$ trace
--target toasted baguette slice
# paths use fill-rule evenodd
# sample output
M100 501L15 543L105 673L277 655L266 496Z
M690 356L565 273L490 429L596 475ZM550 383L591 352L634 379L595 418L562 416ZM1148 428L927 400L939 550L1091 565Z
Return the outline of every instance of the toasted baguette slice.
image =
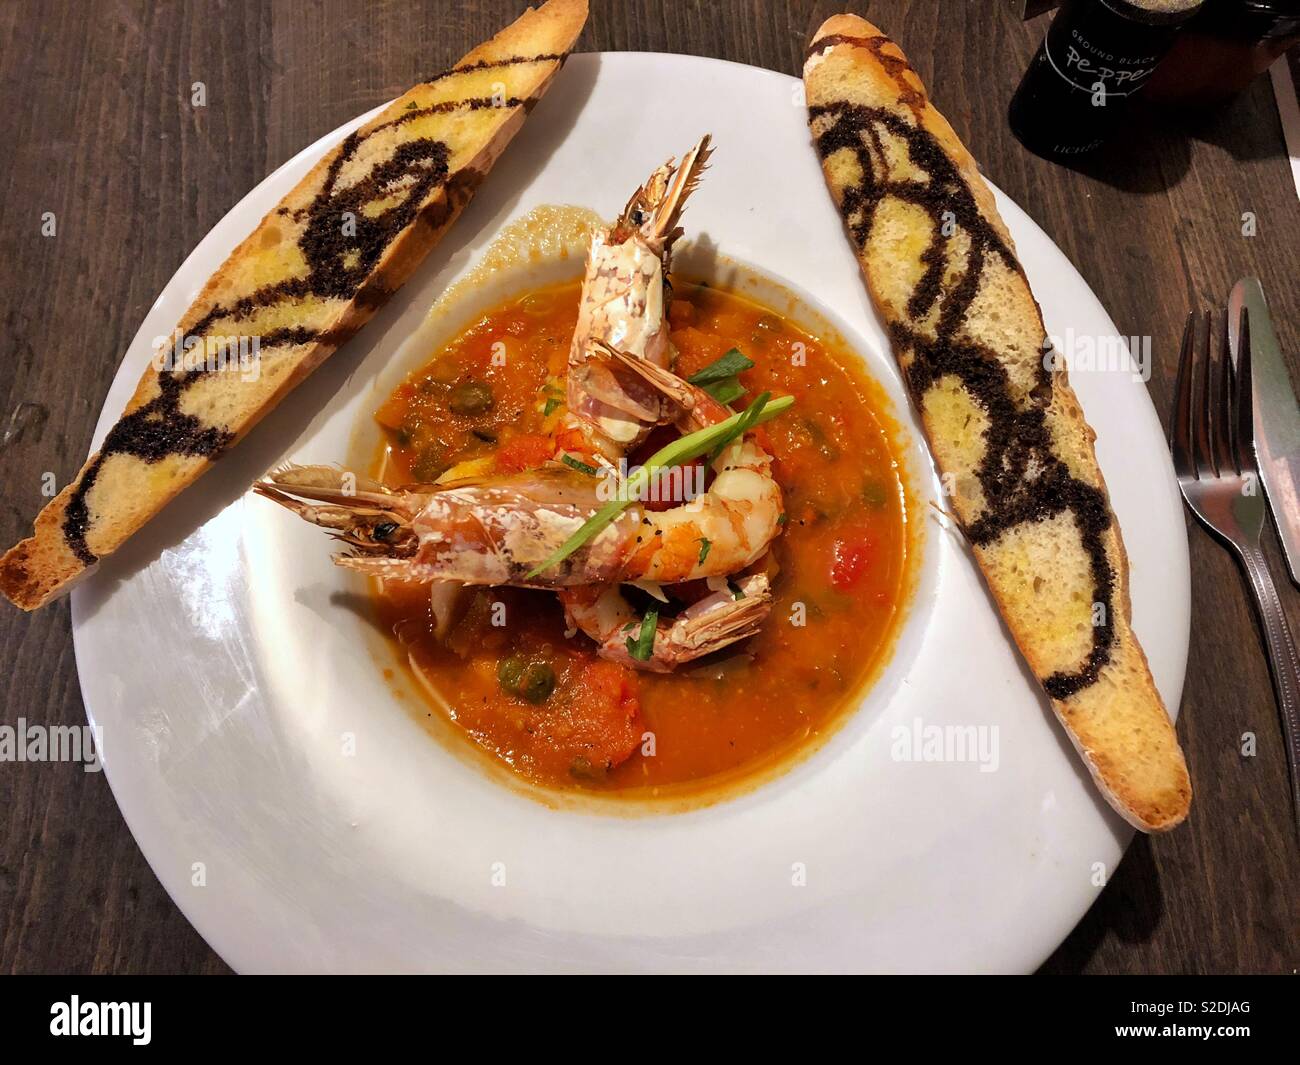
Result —
M123 415L76 477L37 517L34 534L0 558L0 590L19 607L33 610L69 589L204 471L368 319L407 278L454 221L562 64L586 21L587 0L549 0L464 57L454 68L410 90L325 156L237 248L206 284L179 324L177 352L165 350L146 371Z
M1192 793L1183 754L1130 623L1127 559L1093 449L1094 438L1064 372L1044 358L1045 327L1008 232L971 156L933 105L901 50L869 22L846 14L826 20L813 39L803 73L812 132L830 188L857 251L871 297L887 329L958 518L1015 640L1105 797L1132 825L1147 832L1169 829L1185 818Z

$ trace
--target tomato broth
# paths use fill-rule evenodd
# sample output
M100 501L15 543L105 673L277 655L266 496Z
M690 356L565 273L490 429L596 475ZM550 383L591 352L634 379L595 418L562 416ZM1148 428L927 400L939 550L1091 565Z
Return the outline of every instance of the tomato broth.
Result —
M737 292L677 279L669 312L678 376L689 377L735 348L756 364L738 376L748 395L735 403L738 409L763 390L796 398L793 407L756 431L771 456L786 508L781 531L768 556L776 602L757 636L660 675L599 658L586 635L567 633L563 610L551 592L505 588L473 589L461 596L458 618L440 640L433 631L428 588L387 582L374 593L379 619L438 698L430 712L444 714L474 743L534 785L658 796L729 780L768 767L817 742L857 700L892 645L908 584L907 494L882 393L856 366L852 355ZM386 438L379 473L389 484L428 483L455 467L455 475L508 473L538 467L555 455L554 435L564 411L564 374L581 291L576 281L535 291L495 307L463 331L399 387L375 414ZM628 592L638 609L654 602L634 588Z

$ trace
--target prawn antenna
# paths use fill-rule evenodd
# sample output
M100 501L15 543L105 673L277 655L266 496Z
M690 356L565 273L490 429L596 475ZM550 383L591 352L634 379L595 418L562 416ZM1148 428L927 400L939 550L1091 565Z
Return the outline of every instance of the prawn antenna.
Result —
M711 135L706 133L700 140L684 157L672 178L671 183L656 213L654 225L654 236L666 243L671 243L685 205L685 201L698 186L712 152Z

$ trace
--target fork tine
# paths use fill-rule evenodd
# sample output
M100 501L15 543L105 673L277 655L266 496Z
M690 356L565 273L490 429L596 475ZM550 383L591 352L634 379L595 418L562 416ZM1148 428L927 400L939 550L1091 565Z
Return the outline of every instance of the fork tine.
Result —
M1170 429L1170 445L1176 472L1181 476L1196 476L1197 471L1193 453L1192 434L1193 382L1195 367L1195 339L1196 313L1191 311L1188 316L1181 343L1175 386L1175 397Z
M1254 448L1253 403L1253 389L1248 309L1244 305L1240 311L1239 327L1238 354L1235 378L1235 428L1234 437L1238 469L1243 473L1257 473L1257 464Z
M1200 357L1193 383L1192 432L1193 450L1198 477L1203 478L1217 477L1218 473L1214 458L1213 438L1212 355L1212 312L1206 311L1202 319L1203 329L1198 330Z
M1223 476L1239 472L1232 441L1232 434L1235 421L1232 394L1232 367L1228 344L1228 322L1225 314L1221 340L1213 359L1210 373L1211 393L1207 397L1207 404L1211 412L1209 429L1215 469ZM1211 311L1210 328L1212 332L1214 317Z

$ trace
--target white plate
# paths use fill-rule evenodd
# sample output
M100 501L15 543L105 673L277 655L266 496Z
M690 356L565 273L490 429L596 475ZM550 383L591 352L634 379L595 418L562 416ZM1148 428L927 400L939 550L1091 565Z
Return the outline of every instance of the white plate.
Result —
M380 387L412 357L402 346L440 290L470 267L501 226L543 203L578 203L611 217L648 170L710 130L718 142L713 165L687 214L688 234L795 287L838 324L888 391L915 439L908 455L923 502L934 486L897 373L809 145L798 81L767 71L680 55L611 54L574 57L444 244L392 303L243 443L74 595L74 636L88 717L104 731L107 775L129 826L162 884L209 943L237 970L1032 970L1092 904L1130 832L1103 804L1006 638L971 561L937 519L927 519L921 587L894 661L861 708L815 756L745 797L687 814L629 817L547 808L501 786L430 738L379 677L364 624L346 604L356 585L329 563L324 537L243 490L277 460L341 460ZM1160 429L1144 388L1127 373L1075 373L1131 556L1134 621L1167 704L1177 707L1186 657L1189 591L1184 523ZM358 119L304 151L257 187L199 244L149 312L109 393L96 435L97 444L131 393L154 336L168 333L203 280L265 212ZM1117 332L1102 307L1061 253L1012 202L998 198L1052 332L1105 337ZM892 729L922 723L997 727L999 767L892 761Z

